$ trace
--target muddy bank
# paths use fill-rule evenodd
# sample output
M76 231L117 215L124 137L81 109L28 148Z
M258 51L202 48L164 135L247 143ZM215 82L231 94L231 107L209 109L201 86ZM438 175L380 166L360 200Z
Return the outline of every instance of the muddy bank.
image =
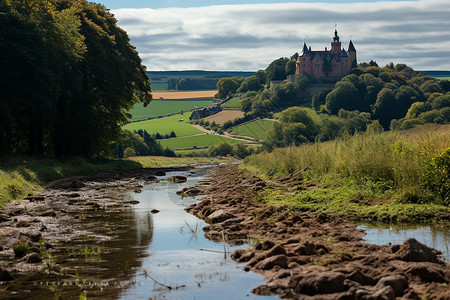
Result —
M70 249L59 249L65 244L80 240L85 240L93 247L87 247L83 253L73 253L73 255L81 255L90 256L99 254L102 242L109 241L118 234L116 228L92 228L88 224L99 215L106 216L114 212L127 210L132 205L137 204L136 201L128 200L123 195L128 191L139 192L145 184L158 181L158 176L164 176L167 172L185 170L189 167L176 167L172 168L152 168L130 171L77 177L60 180L47 184L44 190L19 202L9 204L0 213L0 281L7 290L6 282L22 279L31 274L48 274L63 278L75 275L67 274L63 267L64 261L60 263L53 255Z
M277 182L266 182L235 166L220 166L209 171L209 178L202 186L184 190L185 194L201 192L206 195L203 202L189 206L186 210L212 224L204 228L205 235L216 240L226 239L229 243L240 243L249 237L259 240L252 249L235 251L231 256L236 261L246 263L245 269L261 273L267 284L254 288L253 292L260 295L275 295L286 298L302 299L420 299L424 296L428 299L450 299L450 268L441 260L439 252L410 238L401 245L380 246L362 243L363 231L357 229L355 224L347 222L340 218L321 213L299 212L291 212L285 208L268 207L257 202L257 193L263 189L272 186L294 187L298 180L295 175L284 178Z

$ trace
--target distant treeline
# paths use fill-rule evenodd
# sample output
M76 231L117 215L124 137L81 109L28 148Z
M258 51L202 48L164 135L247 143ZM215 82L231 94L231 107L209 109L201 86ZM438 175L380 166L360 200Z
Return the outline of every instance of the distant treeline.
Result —
M157 79L162 80L168 76L182 78L190 77L203 78L212 78L219 79L225 77L232 77L236 76L241 77L248 77L254 75L254 72L229 71L213 71L191 70L185 71L147 71L146 73L148 77L152 80L156 80Z
M208 78L193 78L195 79L187 78L181 78L179 79L169 79L168 82L168 90L215 90L217 85L218 79Z

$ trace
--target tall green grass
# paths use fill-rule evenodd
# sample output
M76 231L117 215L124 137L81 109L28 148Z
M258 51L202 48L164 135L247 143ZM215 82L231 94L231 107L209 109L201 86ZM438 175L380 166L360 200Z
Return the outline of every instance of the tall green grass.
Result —
M278 204L283 203L287 205L301 206L307 203L310 209L330 210L331 203L339 202L339 206L354 212L356 207L350 203L374 203L381 204L378 210L387 209L382 205L393 204L414 204L447 205L436 209L448 210L448 199L439 198L427 185L425 175L430 162L450 146L450 125L432 125L419 127L409 131L385 132L380 134L368 133L362 133L344 137L334 141L284 148L275 149L272 153L263 153L251 156L245 159L244 163L246 167L255 171L261 175L270 178L287 175L299 171L306 183L316 184L319 188L299 192L292 196L275 196L266 195L266 200L274 204L273 200L277 197ZM358 214L363 215L362 209L358 209ZM363 209L368 210L372 206L368 206ZM334 206L333 211L340 211Z

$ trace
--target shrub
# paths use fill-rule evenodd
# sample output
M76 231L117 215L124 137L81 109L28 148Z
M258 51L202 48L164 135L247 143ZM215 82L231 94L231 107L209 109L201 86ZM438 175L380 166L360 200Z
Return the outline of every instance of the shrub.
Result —
M136 156L136 153L134 149L130 147L129 147L125 149L124 152L124 158L127 158L132 156Z
M445 206L450 204L450 148L445 148L441 154L431 160L427 167L426 171L424 175L426 184L429 189L440 196L444 202Z

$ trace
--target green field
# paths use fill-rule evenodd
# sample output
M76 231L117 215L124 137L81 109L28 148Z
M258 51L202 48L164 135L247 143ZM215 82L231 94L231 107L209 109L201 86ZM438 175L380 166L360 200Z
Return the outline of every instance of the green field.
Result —
M443 80L450 80L450 77L437 77L438 79Z
M240 106L242 99L239 97L235 97L231 99L222 105L225 107L232 108L240 108Z
M158 91L167 91L168 87L168 84L166 83L156 83L152 82L151 84L151 88L153 92Z
M213 146L218 144L223 141L226 141L231 144L242 142L240 141L234 140L226 138L222 136L216 135L200 135L198 136L186 137L170 139L166 139L160 140L161 145L165 147L170 147L168 148L175 149L188 148L196 146L196 147Z
M137 104L129 111L132 116L132 121L145 120L151 117L161 116L180 112L211 105L213 100L185 101L175 101L157 100L153 100L147 107L143 107L141 103Z
M271 127L274 122L275 121L265 120L259 120L243 125L239 126L235 128L231 131L231 134L236 135L247 136L259 139L264 140L267 138L267 132Z
M175 132L177 136L183 136L196 134L204 132L193 127L188 123L191 112L180 115L178 114L173 116L132 123L125 125L123 129L132 131L141 129L146 130L150 134L154 134L158 132L162 135L169 134L173 131ZM179 122L180 118L184 120L183 122Z

